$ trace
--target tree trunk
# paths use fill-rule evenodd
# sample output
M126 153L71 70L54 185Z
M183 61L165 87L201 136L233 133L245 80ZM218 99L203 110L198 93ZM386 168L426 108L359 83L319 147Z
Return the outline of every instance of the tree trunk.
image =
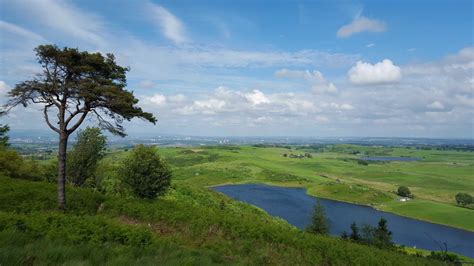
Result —
M58 162L58 178L57 182L58 198L58 208L61 210L65 210L66 206L66 195L65 191L66 177L66 164L67 150L68 134L65 132L61 132L59 139Z

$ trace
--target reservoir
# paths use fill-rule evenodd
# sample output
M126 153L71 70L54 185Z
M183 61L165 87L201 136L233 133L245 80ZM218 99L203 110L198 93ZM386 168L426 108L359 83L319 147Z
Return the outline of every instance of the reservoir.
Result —
M393 233L393 239L397 244L429 250L440 250L440 245L447 244L448 250L463 255L474 258L474 232L412 219L381 211L376 210L371 207L348 203L325 199L319 199L325 210L331 226L331 235L338 236L344 231L350 232L350 224L355 221L360 228L364 224L375 226L382 217L388 221L388 227ZM213 189L237 200L245 202L261 208L271 215L282 218L298 228L304 229L308 224L317 198L307 195L305 189L299 188L289 188L256 184L243 184L239 185L226 185L213 187Z

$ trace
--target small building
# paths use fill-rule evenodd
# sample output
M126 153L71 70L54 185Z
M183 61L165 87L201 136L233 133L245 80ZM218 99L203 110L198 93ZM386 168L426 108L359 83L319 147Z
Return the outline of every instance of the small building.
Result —
M410 198L406 197L402 197L398 198L398 201L402 202L406 202L410 200Z

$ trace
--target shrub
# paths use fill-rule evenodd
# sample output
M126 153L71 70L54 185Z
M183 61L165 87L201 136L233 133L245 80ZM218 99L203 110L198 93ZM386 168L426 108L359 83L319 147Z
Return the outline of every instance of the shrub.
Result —
M119 173L123 181L132 191L135 195L141 198L147 198L152 199L164 193L170 185L170 181L172 175L171 171L165 162L157 155L155 147L151 146L137 145L123 162L119 170Z
M397 189L397 194L402 197L412 197L412 195L408 187L404 186L399 186L398 191Z
M430 255L426 257L429 258L439 260L444 262L450 265L462 265L462 263L459 257L455 254L450 253L442 251L436 251L438 252L432 251Z
M95 170L98 162L105 155L106 141L106 137L102 134L100 129L95 127L92 128L88 127L86 129L81 131L77 134L76 141L72 149L68 154L68 178L75 186L83 186L86 181L91 181L94 177Z
M469 205L469 204L473 203L473 198L470 194L466 193L457 193L455 197L457 204L464 207L465 206Z
M0 173L9 176L16 178L20 177L19 175L21 167L22 167L23 163L23 158L15 151L7 148L3 146L0 146Z

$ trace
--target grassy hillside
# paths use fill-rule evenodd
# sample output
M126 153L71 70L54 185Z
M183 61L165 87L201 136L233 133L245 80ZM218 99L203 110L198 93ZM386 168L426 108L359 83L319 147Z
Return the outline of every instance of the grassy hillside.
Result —
M95 265L99 264L120 265L147 265L151 264L184 265L240 264L303 265L410 265L436 265L440 262L393 252L385 251L332 238L315 236L301 231L281 220L273 218L259 209L230 199L207 189L188 185L184 182L176 182L172 189L162 198L150 201L114 196L107 196L89 189L68 188L68 210L64 213L56 212L56 189L53 183L26 181L0 177L0 265L38 264Z
M227 183L264 183L285 186L307 187L309 194L320 197L374 206L379 209L406 216L474 231L474 210L456 206L454 196L459 192L474 193L474 153L457 151L419 150L407 148L393 148L346 145L335 145L323 150L309 147L298 149L251 147L253 146L231 146L184 148L161 148L160 153L174 166L176 182L205 186ZM359 164L357 159L362 156L394 156L417 157L422 161L410 162L371 162L367 166ZM415 195L415 199L406 203L397 202L395 192L399 185L408 186ZM283 154L301 154L309 151L314 157L304 159L284 157ZM108 155L108 163L116 162L123 153L119 152Z

